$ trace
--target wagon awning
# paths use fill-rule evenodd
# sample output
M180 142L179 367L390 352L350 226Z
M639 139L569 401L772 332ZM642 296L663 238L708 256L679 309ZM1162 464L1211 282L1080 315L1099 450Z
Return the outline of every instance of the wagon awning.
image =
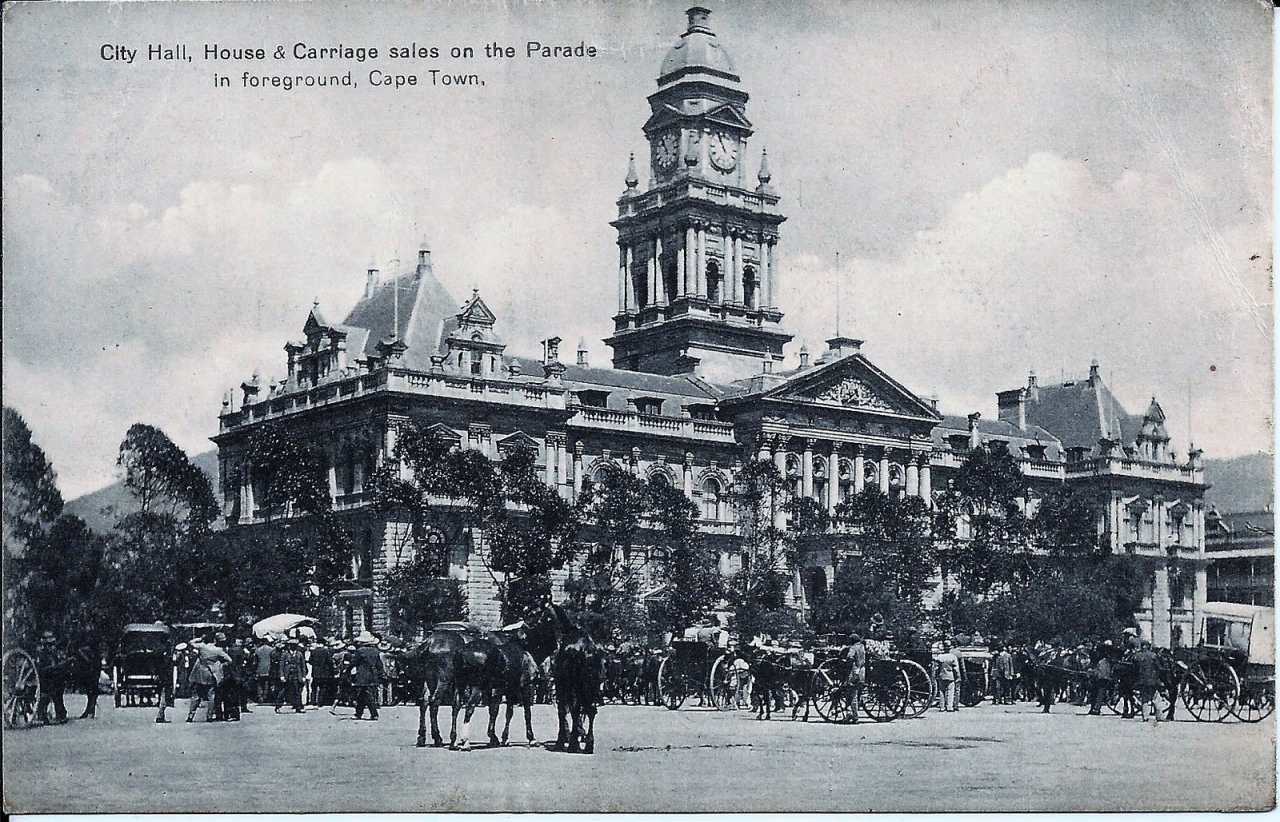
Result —
M264 619L254 624L252 630L255 637L262 638L272 634L284 634L295 627L314 624L319 621L314 618L296 614L280 614Z

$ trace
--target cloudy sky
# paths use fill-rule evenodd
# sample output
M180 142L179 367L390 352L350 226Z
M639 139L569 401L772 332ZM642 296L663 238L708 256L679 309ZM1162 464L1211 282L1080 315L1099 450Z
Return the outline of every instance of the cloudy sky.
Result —
M130 422L158 424L191 452L209 449L222 393L259 368L264 377L284 373L283 341L297 335L313 299L338 316L359 296L369 260L409 259L423 234L432 242L437 274L459 299L476 286L499 315L512 350L533 353L542 337L584 338L601 364L616 298L613 218L630 151L647 158L641 129L660 60L685 26L684 2L509 2L390 4L53 4L7 7L3 26L3 400L24 413L70 497L112 481L115 448ZM752 169L765 145L789 221L783 226L785 323L816 352L835 328L834 292L841 293L841 331L867 339L866 354L920 394L937 394L945 411L994 413L994 392L1020 384L1033 367L1043 382L1083 375L1093 357L1132 412L1157 395L1169 416L1180 453L1188 432L1213 457L1271 447L1271 10L1252 0L1150 5L1129 1L1036 3L712 3L712 24L751 93ZM238 87L243 64L212 65L199 59L205 43L234 47L468 45L533 41L598 46L595 60L381 61L348 65L364 87L350 91L213 89L212 72L223 69ZM380 90L363 83L370 67L422 73L433 67L481 73L485 88ZM194 63L104 62L102 45L188 44ZM339 64L266 61L256 72L329 71Z

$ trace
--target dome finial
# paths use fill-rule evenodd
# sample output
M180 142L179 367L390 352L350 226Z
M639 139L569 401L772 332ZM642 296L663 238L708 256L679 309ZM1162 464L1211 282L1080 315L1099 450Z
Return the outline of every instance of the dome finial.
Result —
M628 168L625 183L628 191L633 191L638 185L639 180L636 168L634 151L629 156Z
M761 185L768 185L771 180L771 172L768 160L767 149L762 148L761 162L758 174L758 179Z

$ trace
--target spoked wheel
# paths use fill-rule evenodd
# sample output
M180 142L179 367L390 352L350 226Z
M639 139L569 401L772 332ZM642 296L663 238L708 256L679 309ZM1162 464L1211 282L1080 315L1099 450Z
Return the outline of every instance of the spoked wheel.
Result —
M1214 659L1204 659L1191 666L1182 684L1182 699L1188 711L1199 722L1221 722L1230 714L1240 692L1239 678L1234 670L1227 663Z
M912 718L918 717L930 708L936 697L936 687L933 680L925 668L913 660L904 659L899 664L907 679L908 684L907 701L905 716Z
M658 673L659 696L663 705L670 710L678 710L687 697L688 690L682 665L672 657L666 657L661 664Z
M819 666L813 673L811 691L815 709L820 717L825 721L838 724L846 724L856 721L857 706L852 703L853 691L845 686L847 675L846 666L834 661L828 661Z
M30 726L36 720L36 712L40 697L40 682L35 660L27 652L20 649L14 649L4 654L1 662L3 677L3 725L7 728L18 729Z
M1245 682L1237 700L1232 706L1231 711L1239 719L1244 722L1255 723L1263 720L1274 712L1275 704L1275 683L1273 679Z
M903 715L906 710L909 687L907 676L903 670L895 666L889 669L873 673L869 665L868 672L868 681L861 694L861 706L868 716L878 722L892 721Z
M965 677L960 683L958 699L961 705L968 707L974 707L981 703L986 697L986 691L984 685L979 681L971 677Z

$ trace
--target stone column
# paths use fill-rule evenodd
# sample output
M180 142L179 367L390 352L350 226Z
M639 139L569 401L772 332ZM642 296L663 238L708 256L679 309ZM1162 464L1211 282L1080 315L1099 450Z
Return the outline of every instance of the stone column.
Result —
M647 271L648 289L646 306L651 306L657 304L658 272L657 259L653 252L655 247L653 242L649 242L649 258L647 262Z
M802 496L807 499L813 499L813 449L816 442L812 439L805 439L804 444L804 449L802 455Z
M634 252L631 245L625 246L625 291L626 309L628 313L634 313L637 309L634 273Z
M776 241L771 241L768 246L768 251L770 275L770 296L769 303L771 307L776 307L780 294L781 279L780 272L780 252L777 251L776 245Z
M544 443L545 457L545 483L549 486L554 488L557 484L556 468L557 468L556 452L557 448L554 435L549 431L545 437Z
M723 236L723 242L725 265L725 270L722 274L721 303L731 303L735 301L734 284L736 279L734 272L738 262L734 257L734 238L727 228Z
M557 480L561 496L567 498L571 495L568 484L568 460L566 450L567 442L567 438L564 434L560 434L557 438L556 449L557 473Z
M782 478L782 487L787 485L786 463L787 451L787 439L783 436L778 436L775 441L774 464ZM785 502L785 491L779 491L778 498L773 501L774 507L774 527L780 530L785 529L786 521L786 516L783 506Z
M888 495L890 486L889 481L889 449L882 450L879 462L879 473L878 477L879 485L879 489L882 494Z
M927 505L932 506L931 471L929 454L925 454L921 458L919 472L919 491L920 495L925 501Z
M919 468L915 455L909 455L905 471L905 481L906 485L905 492L907 496L915 497L919 496Z
M692 224L688 224L685 230L684 257L684 267L683 271L684 283L684 291L686 295L697 295L696 268L696 260L697 256L695 230Z
M832 441L827 470L827 507L829 516L834 517L839 503L839 443Z
M241 482L240 486L241 506L240 522L252 522L254 516L255 504L252 480L252 467L246 460L241 466Z
M329 493L331 500L336 500L338 495L337 482L337 466L338 452L332 449L328 449L327 451L328 471L327 469Z
M575 500L581 495L583 480L583 454L584 448L582 442L577 442L574 449L573 458L573 497Z
M758 247L759 267L757 292L758 296L758 305L761 309L770 305L770 272L766 240L762 235L759 239Z
M744 271L742 243L742 238L740 234L733 237L734 257L735 262L734 275L734 302L738 304L745 304Z
M354 487L353 492L357 494L362 493L364 489L365 469L365 463L364 456L360 449L354 453Z
M662 254L662 243L661 236L657 235L654 239L654 246L653 248L656 289L655 293L657 297L654 304L665 305L668 300L668 296L665 291L665 278L661 260Z
M1161 566L1155 569L1152 596L1152 628L1151 641L1156 647L1167 648L1171 645L1170 617L1170 605L1169 573L1167 567Z
M1152 500L1152 518L1153 522L1152 529L1152 540L1158 549L1163 552L1165 545L1166 534L1164 526L1165 514L1165 501L1163 495L1155 495Z
M626 265L627 251L624 245L619 244L619 273L617 290L618 308L618 313L625 313L627 308L626 291L626 286L627 270Z
M696 245L695 266L696 294L700 297L705 298L707 294L705 249L706 241L705 225L699 222L696 229Z
M640 450L638 446L631 449L629 461L631 472L634 476L640 476Z
M689 500L694 500L693 467L693 454L689 451L684 455L683 476L683 489L686 496Z
M677 259L675 282L676 292L674 298L684 297L687 293L686 283L687 265L685 245L679 244L676 251Z
M865 480L864 447L860 445L854 445L854 461L853 465L854 477L854 494L860 493L864 490Z

